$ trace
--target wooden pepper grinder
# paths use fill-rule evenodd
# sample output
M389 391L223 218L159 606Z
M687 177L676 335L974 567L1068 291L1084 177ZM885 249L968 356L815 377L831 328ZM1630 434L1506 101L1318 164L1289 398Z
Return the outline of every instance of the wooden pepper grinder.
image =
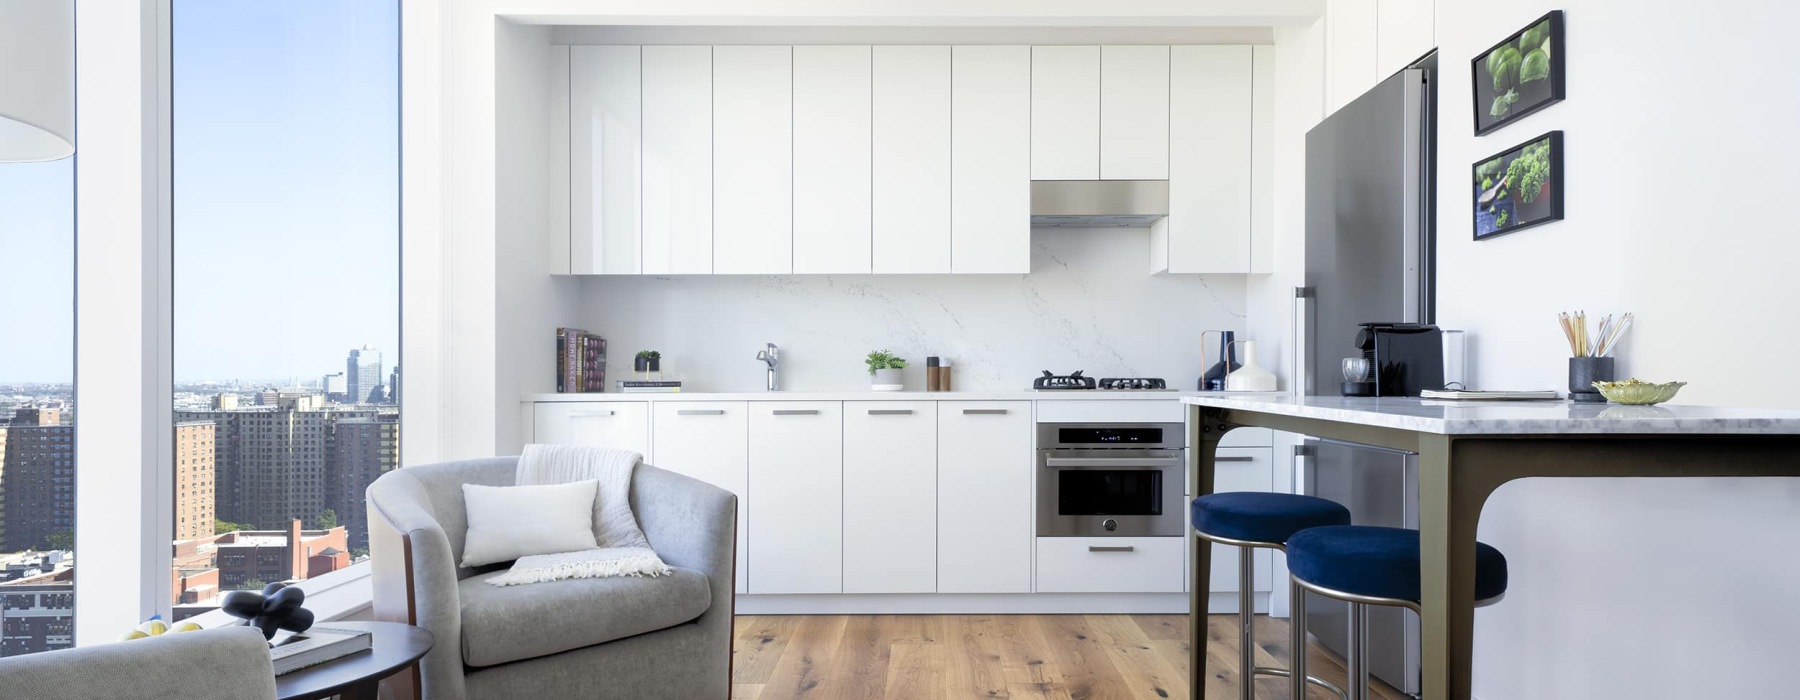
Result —
M941 375L940 358L936 356L928 356L926 359L926 391L931 392L940 391L941 381Z
M947 392L952 390L952 373L951 362L947 359L941 359L939 362L939 371L938 390Z

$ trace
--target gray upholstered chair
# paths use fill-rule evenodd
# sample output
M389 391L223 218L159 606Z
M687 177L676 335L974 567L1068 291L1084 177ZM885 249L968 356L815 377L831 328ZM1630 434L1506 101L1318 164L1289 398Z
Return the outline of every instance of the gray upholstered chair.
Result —
M411 673L384 683L393 697L444 700L541 698L727 699L733 601L736 496L725 490L647 464L636 469L631 489L632 508L650 544L676 573L669 577L576 579L506 587L488 586L483 580L507 570L505 564L477 569L459 567L467 526L462 484L512 485L518 457L500 457L405 468L382 475L367 490L376 618L416 624L433 632L439 642Z
M267 642L258 630L245 627L228 627L192 632L176 633L147 639L0 658L0 696L44 700L163 700L170 697L194 700L275 700L276 686Z

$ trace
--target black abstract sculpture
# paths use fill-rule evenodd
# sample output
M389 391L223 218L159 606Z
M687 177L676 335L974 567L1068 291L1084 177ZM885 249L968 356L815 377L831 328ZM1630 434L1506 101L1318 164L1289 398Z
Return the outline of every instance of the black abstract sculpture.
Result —
M222 609L229 615L245 620L246 625L259 628L267 638L272 640L278 629L283 629L293 632L301 632L310 628L314 622L314 613L301 607L304 600L304 590L280 583L270 583L260 593L246 590L231 591L223 598Z

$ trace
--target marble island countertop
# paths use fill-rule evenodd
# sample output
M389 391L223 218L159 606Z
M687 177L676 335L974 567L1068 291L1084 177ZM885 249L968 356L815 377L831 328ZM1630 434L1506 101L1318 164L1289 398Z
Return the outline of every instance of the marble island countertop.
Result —
M1187 397L1208 396L1266 397L1278 395L1273 392L1208 392L1165 390L1157 391L1110 391L1106 390L1042 391L951 391L947 392L842 390L838 391L714 392L687 391L670 393L566 393L528 394L522 400L527 403L543 402L648 401L1023 401L1046 400L1155 400L1176 401Z
M1388 398L1274 395L1240 396L1201 395L1191 392L1180 397L1184 404L1253 411L1304 418L1446 435L1599 434L1800 434L1800 411L1677 405L1641 406L1573 403L1562 401L1455 402L1404 397Z

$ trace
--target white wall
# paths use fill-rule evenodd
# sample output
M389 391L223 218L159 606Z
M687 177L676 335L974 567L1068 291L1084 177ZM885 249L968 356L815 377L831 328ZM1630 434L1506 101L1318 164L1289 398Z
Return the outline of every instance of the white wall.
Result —
M523 394L554 391L555 360L550 348L554 327L574 324L580 280L548 275L557 199L551 191L554 143L566 149L566 144L553 137L552 92L567 88L553 83L552 58L549 27L495 22L495 226L494 409L494 450L513 454L522 444L519 399ZM567 212L567 200L562 198L560 211Z
M863 358L871 350L888 349L909 360L908 389L923 390L924 358L933 354L953 360L953 387L959 390L1022 390L1042 369L1063 373L1080 369L1088 376L1161 376L1177 388L1192 389L1200 373L1200 332L1209 329L1243 330L1244 276L1147 275L1148 229L1034 229L1031 275L594 277L584 281L585 328L609 340L609 379L626 379L636 350L662 351L664 372L684 381L688 391L762 391L765 371L754 355L769 341L781 347L783 390L862 390L869 386ZM544 328L533 339L550 337Z
M1786 65L1800 6L1769 4L1752 13L1697 7L1680 11L1605 0L1537 0L1501 6L1439 1L1436 28L1444 67L1440 81L1439 322L1472 332L1475 384L1490 388L1566 388L1566 347L1553 320L1556 311L1636 312L1639 321L1620 352L1620 373L1652 380L1691 381L1678 402L1800 408L1800 375L1789 364L1800 337L1791 305L1800 228L1787 206L1794 197L1783 166L1800 154L1793 116L1800 111L1800 91L1763 67ZM1504 603L1478 613L1475 690L1483 700L1790 697L1794 630L1800 629L1800 558L1791 556L1800 528L1800 480L1682 480L1517 481L1496 493L1485 512L1480 536L1509 555L1513 583ZM1550 9L1565 9L1568 100L1483 137L1472 137L1468 60ZM1566 220L1482 242L1470 241L1469 163L1553 129L1565 130Z

